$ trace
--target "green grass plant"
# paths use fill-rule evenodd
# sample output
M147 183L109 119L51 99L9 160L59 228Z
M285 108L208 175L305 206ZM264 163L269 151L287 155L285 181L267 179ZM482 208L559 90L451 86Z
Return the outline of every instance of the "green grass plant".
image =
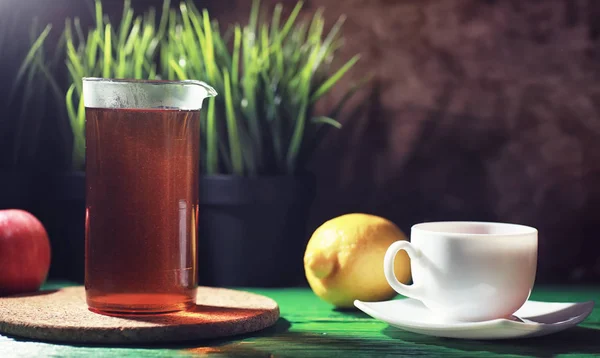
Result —
M335 54L342 44L340 32L345 17L340 18L326 34L322 10L318 10L309 22L298 21L303 4L299 1L286 19L282 18L283 8L281 4L276 5L270 19L261 16L260 1L254 1L247 26L235 25L222 33L218 21L211 19L207 10L198 10L191 1L181 2L178 10L170 9L166 45L161 48L162 72L170 79L201 79L213 86L220 95L207 101L202 126L203 172L207 174L232 174L242 176L277 175L293 175L303 171L310 156L328 128L340 128L341 124L335 119L346 101L358 87L351 88L328 116L319 116L314 113L315 103L328 93L360 58L355 56L336 69L332 68Z

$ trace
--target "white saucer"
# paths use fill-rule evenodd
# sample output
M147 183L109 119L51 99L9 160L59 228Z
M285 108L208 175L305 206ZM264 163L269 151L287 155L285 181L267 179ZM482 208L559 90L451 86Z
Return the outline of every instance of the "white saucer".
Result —
M528 301L517 311L511 319L498 319L480 322L453 322L445 321L436 316L418 300L412 299L403 299L378 302L363 302L358 300L354 302L355 306L372 317L404 330L421 334L440 337L467 339L502 339L541 336L553 333L575 326L580 323L592 312L594 305L593 301L578 303L563 303Z

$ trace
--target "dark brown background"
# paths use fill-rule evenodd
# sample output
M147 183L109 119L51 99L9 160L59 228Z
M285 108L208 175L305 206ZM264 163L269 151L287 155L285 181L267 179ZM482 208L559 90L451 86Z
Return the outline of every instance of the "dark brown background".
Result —
M344 30L346 45L340 53L340 61L361 52L361 61L339 87L343 87L371 72L375 78L355 99L342 118L344 128L328 136L310 166L319 178L318 196L309 223L311 230L330 217L349 212L368 212L389 217L408 233L412 224L427 220L499 220L533 225L540 230L539 278L547 280L600 281L600 261L597 219L600 215L600 23L600 1L591 0L312 0L306 2L302 16L308 17L321 5L330 26L342 13L348 16ZM251 1L222 0L218 1L197 1L199 6L205 5L220 22L245 21ZM35 7L41 17L55 21L60 29L66 15L80 14L85 19L87 9L77 1L60 0ZM133 4L140 10L163 1L138 1ZM121 6L119 1L104 2L117 15ZM284 0L288 12L296 2ZM276 1L264 0L271 8Z

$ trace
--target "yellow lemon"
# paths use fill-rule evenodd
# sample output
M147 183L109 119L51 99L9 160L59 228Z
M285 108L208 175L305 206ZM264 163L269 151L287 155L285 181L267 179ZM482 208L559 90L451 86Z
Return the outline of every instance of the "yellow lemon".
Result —
M384 218L367 214L355 213L340 216L326 222L315 231L309 241L304 256L304 265L306 277L310 286L317 296L339 308L346 308L353 307L353 301L357 299L367 301L378 301L390 299L396 295L385 279L383 268L383 262L386 250L394 242L400 240L406 240L406 236L395 224ZM407 254L402 250L395 259L395 273L400 282L407 283L410 279L410 262Z

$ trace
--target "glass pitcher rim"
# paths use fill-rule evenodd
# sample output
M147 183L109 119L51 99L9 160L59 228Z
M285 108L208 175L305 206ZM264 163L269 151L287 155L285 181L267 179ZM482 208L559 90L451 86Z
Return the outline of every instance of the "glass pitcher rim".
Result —
M198 80L174 80L152 79L139 79L117 78L90 77L82 77L82 81L99 82L109 82L128 83L132 82L137 83L164 84L178 84L182 83L199 84L206 84L205 82Z
M172 84L177 85L183 85L187 84L196 85L203 87L207 90L209 96L213 96L217 94L213 87L207 84L206 82L198 80L174 80L152 79L138 79L116 78L89 77L88 77L82 77L82 81L89 82L99 82L122 83L135 83L139 84L164 85Z
M82 77L84 106L91 108L133 108L140 109L153 108L158 105L187 110L198 110L202 108L202 99L218 96L216 90L208 84L199 80L178 80L113 78L91 77Z

